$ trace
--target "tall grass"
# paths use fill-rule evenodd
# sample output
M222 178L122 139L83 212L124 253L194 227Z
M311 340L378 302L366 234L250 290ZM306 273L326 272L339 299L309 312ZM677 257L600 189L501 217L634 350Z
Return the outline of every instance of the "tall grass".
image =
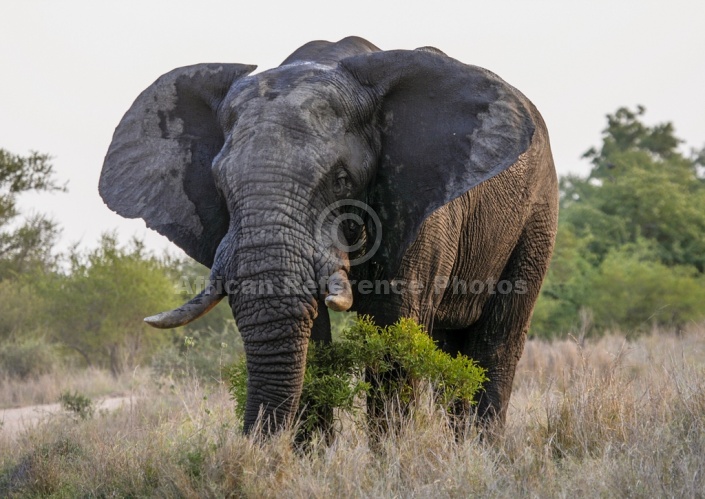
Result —
M56 403L65 391L75 391L90 397L101 397L127 395L133 395L146 389L151 383L151 375L149 369L136 369L132 371L123 373L117 377L111 375L109 371L95 368L79 369L57 366L49 372L27 377L23 380L19 380L15 377L0 374L0 409Z
M127 408L84 421L55 418L42 426L15 438L0 431L0 496L74 497L133 496L205 497L429 497L701 497L705 485L705 328L693 328L678 336L662 330L630 342L615 334L591 341L528 341L515 381L515 387L504 435L493 442L481 441L470 432L467 439L457 442L443 415L429 407L420 407L398 434L386 437L372 452L362 423L347 419L332 446L316 445L310 454L303 455L292 448L290 433L262 441L242 436L224 384L205 384L192 377L152 386L151 391Z

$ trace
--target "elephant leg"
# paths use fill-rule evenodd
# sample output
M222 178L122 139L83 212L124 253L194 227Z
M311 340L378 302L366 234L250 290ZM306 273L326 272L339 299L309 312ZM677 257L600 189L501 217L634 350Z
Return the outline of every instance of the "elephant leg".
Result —
M465 351L467 330L463 329L435 329L433 332L433 339L441 350L454 357ZM468 421L468 417L471 413L469 403L458 400L456 400L450 405L448 414L450 424L455 433L456 441L462 441Z
M528 319L523 325L521 321L506 323L501 321L502 309L508 305L495 303L489 311L490 316L486 321L478 322L466 331L467 337L462 353L473 359L486 370L487 381L476 397L476 405L471 408L460 405L456 406L456 413L467 416L470 408L470 414L481 427L488 430L496 429L500 430L504 425L516 367L523 350L528 324Z
M499 280L511 282L511 291L505 286L497 286L484 308L479 320L464 330L455 332L448 342L449 346L477 361L479 365L487 370L487 381L476 398L476 404L473 408L474 414L481 427L490 430L501 430L505 422L516 366L522 354L533 308L549 263L552 247L552 235L548 223L540 219L535 224L527 224Z
M313 323L311 335L311 340L318 343L325 344L331 343L332 339L330 318L328 310L323 300L318 300L317 304L318 308L318 314Z

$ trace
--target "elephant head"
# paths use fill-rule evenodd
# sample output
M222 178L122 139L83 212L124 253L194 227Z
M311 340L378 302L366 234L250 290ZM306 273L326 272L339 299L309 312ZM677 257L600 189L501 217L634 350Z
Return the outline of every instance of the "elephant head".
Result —
M530 144L534 128L524 96L489 71L460 63L435 49L382 51L363 39L351 37L336 43L312 42L300 48L278 67L251 76L254 66L235 64L202 64L180 68L163 75L140 95L118 125L104 163L98 190L109 207L124 217L143 218L147 225L170 239L194 259L211 268L210 287L181 308L145 320L156 327L176 327L196 319L227 295L245 345L249 377L245 427L250 430L259 414L268 430L289 424L300 398L307 346L315 320L327 325L325 305L337 311L351 308L353 295L348 277L354 257L339 242L346 239L381 274L393 278L424 220L435 210L515 163ZM356 206L371 207L376 223L355 224L343 216Z

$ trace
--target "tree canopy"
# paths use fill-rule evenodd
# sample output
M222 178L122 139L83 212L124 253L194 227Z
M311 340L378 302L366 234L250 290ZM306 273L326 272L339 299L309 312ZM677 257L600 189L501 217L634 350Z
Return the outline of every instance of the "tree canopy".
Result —
M146 252L142 243L136 239L127 247L120 246L115 235L104 234L99 247L92 251L82 252L74 249L69 255L70 267L66 273L57 273L42 281L41 290L45 296L47 320L54 338L80 354L88 364L107 366L116 374L129 367L148 361L151 354L161 345L168 343L169 335L144 325L143 318L158 311L170 309L178 305L181 299L167 270L159 259Z
M601 329L616 327L632 330L646 329L654 324L680 327L689 321L705 319L705 313L700 304L705 302L705 181L703 174L705 150L685 155L680 148L682 141L675 134L674 126L670 123L649 126L641 122L646 109L640 106L635 110L621 108L608 116L601 147L589 149L583 156L593 165L587 177L568 175L560 180L561 208L557 241L554 257L536 310L533 331L540 334L565 332L576 326L581 308L593 313L594 325Z
M70 356L72 351L86 364L109 368L115 373L150 360L150 356L159 348L175 340L173 335L150 328L143 323L144 317L173 307L181 303L184 297L177 285L177 272L189 273L191 281L196 281L195 271L185 263L165 257L160 258L147 251L140 241L135 240L128 246L121 245L114 234L105 233L95 250L80 250L75 247L63 254L57 252L55 246L59 231L58 225L43 214L35 214L23 219L17 208L18 196L29 191L49 192L66 190L56 181L49 155L34 153L24 157L0 149L0 318L0 339L3 345L2 356L6 364L13 363L21 367L29 349L36 353L42 344L51 343L59 346ZM217 327L223 316L222 311L210 319L209 325ZM25 368L13 370L24 374Z
M58 225L43 214L35 214L18 224L17 198L23 193L30 191L50 192L66 190L55 179L53 166L48 155L33 152L28 156L22 156L0 149L0 281L26 271L33 266L38 266L46 270L55 263L51 253L59 233Z

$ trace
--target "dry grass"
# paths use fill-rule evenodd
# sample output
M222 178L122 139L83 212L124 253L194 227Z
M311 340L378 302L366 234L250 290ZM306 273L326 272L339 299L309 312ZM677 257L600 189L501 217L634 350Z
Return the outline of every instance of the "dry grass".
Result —
M492 443L482 443L472 437L457 443L442 416L421 409L396 437L385 438L376 452L370 450L364 430L349 421L333 445L303 456L292 450L288 434L260 442L241 436L224 386L202 385L195 380L157 387L130 407L80 423L59 417L13 441L0 430L0 496L109 497L141 496L200 497L702 497L705 486L705 332L701 326L678 337L663 331L629 342L616 335L585 343L529 341L517 375L508 423L503 437Z
M62 393L68 390L75 391L90 397L131 395L138 391L142 391L149 383L150 371L143 369L124 373L116 378L107 371L93 368L80 370L66 368L32 377L19 383L15 378L0 376L0 409L35 405L56 403Z

